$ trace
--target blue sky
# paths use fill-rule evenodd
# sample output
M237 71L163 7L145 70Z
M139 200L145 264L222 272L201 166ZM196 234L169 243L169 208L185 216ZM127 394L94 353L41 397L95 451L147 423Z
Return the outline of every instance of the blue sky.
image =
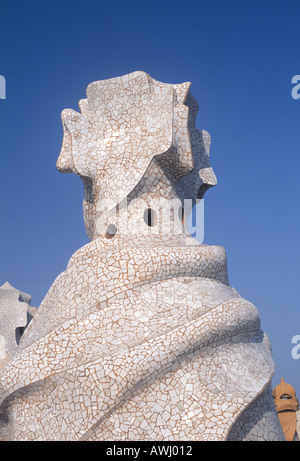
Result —
M57 275L64 270L72 253L88 242L82 216L82 185L79 177L57 173L55 165L62 142L61 110L68 107L78 110L78 100L85 97L85 89L90 82L125 74L137 70L144 70L157 80L170 83L192 82L191 90L199 102L198 127L209 131L212 137L211 162L218 179L218 185L205 195L205 243L223 245L227 252L230 283L247 299L256 305L261 315L262 327L270 337L277 369L272 384L277 384L282 376L295 387L300 398L300 360L291 359L292 337L300 334L299 267L300 252L299 237L299 145L300 101L291 97L291 78L300 72L300 42L299 38L300 2L296 0L277 1L217 0L151 0L116 0L112 2L97 0L12 1L1 3L0 56L0 74L6 77L7 100L0 100L0 150L1 154L0 217L0 286L7 280L16 287L33 295L32 305L38 306Z

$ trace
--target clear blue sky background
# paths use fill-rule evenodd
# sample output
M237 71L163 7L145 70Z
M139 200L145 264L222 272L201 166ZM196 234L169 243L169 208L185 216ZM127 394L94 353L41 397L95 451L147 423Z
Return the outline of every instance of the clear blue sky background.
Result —
M300 361L291 358L292 336L300 335L299 266L299 189L300 101L291 98L292 76L300 73L300 4L298 0L273 1L226 0L127 0L104 1L100 0L22 1L9 0L1 3L0 56L0 74L5 76L7 84L7 100L0 100L0 142L1 164L0 199L0 252L1 258L0 285L7 280L16 287L33 295L32 305L38 306L57 275L64 270L72 253L87 242L82 215L83 185L77 176L57 173L55 165L62 142L61 110L68 107L78 110L78 100L85 97L85 88L91 82L143 69L158 80L170 83L192 81L192 91L200 103L197 127L208 130L212 137L211 162L219 181L217 186L207 192L205 200L205 243L224 245L227 251L230 282L243 296L254 303L260 312L263 328L269 335L277 368L273 384L277 384L282 376L295 387L300 398Z

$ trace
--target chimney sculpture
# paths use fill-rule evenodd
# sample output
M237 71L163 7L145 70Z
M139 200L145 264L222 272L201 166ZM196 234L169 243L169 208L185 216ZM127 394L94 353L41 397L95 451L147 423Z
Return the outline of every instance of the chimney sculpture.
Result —
M91 83L87 89L87 98L79 101L80 113L67 109L62 112L64 139L57 165L60 172L80 175L84 185L84 217L86 229L91 241L72 256L65 271L57 277L23 336L16 355L1 374L2 410L6 414L5 437L15 440L262 440L283 439L270 388L274 367L269 341L260 328L260 319L256 308L228 284L226 255L222 247L205 245L190 236L187 225L191 209L217 181L209 161L210 135L196 128L197 102L190 92L190 83L167 84L156 81L144 72L135 72L124 76Z
M299 434L297 434L297 412L299 409L299 403L294 388L290 385L284 382L284 378L281 378L281 382L274 388L273 392L273 396L276 409L285 437L287 441L293 441L296 437L299 441Z

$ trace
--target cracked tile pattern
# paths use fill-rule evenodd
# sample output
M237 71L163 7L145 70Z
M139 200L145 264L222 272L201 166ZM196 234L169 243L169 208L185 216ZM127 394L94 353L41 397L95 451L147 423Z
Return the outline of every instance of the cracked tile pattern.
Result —
M0 287L0 316L1 320L0 325L1 348L5 349L2 353L3 357L10 357L14 355L16 351L20 335L16 334L19 327L27 327L29 310L30 308L31 296L15 288L10 283L6 282Z

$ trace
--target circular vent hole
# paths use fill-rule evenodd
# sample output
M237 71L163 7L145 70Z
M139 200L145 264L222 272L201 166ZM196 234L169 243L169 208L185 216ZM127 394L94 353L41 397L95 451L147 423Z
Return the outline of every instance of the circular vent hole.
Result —
M181 222L184 224L184 210L183 206L179 206L178 211L178 216Z
M152 227L156 225L157 223L157 219L156 214L154 210L150 208L149 208L144 211L144 220L146 224L150 227Z
M109 224L107 227L106 231L105 236L107 239L110 239L114 237L117 231L117 229L115 225L113 224Z

